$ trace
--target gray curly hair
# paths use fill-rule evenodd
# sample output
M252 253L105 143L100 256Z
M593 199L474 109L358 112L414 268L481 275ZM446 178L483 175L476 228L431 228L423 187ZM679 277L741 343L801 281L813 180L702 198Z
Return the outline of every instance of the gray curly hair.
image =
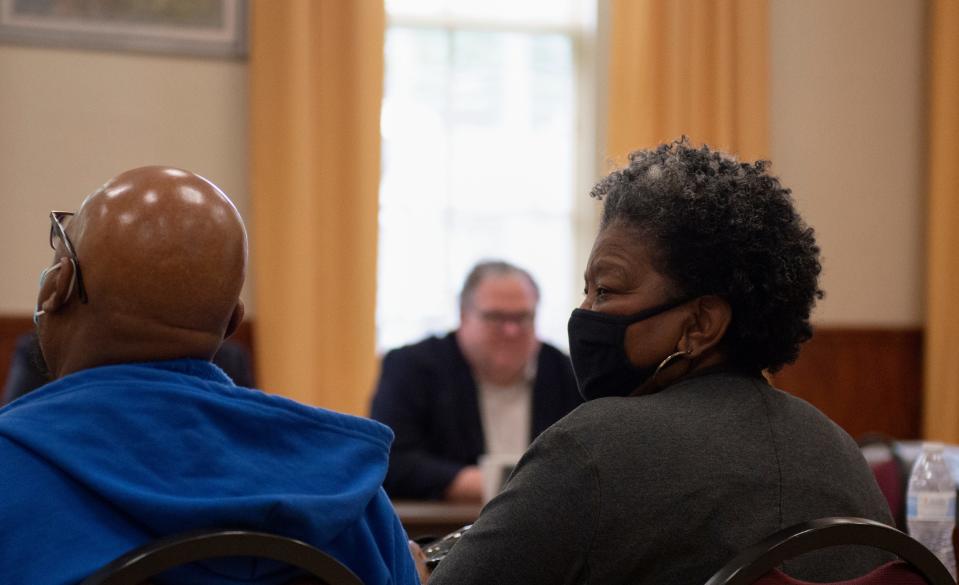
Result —
M744 163L727 154L704 147L694 149L686 137L671 143L629 154L629 165L608 175L595 186L590 195L604 202L600 229L616 224L632 228L650 245L654 268L673 282L677 299L710 294L724 298L732 308L733 319L722 343L732 363L747 369L776 371L797 358L801 344L813 336L809 317L817 299L824 297L817 281L822 267L813 229L807 226L797 212L789 190L767 172L768 161Z

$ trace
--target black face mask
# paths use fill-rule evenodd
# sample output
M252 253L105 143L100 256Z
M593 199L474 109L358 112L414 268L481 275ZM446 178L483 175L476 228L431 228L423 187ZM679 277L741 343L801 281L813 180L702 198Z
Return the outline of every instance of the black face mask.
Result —
M650 378L655 372L658 364L647 367L637 367L629 361L625 348L626 329L633 324L653 317L683 304L690 299L685 299L659 305L632 315L618 316L578 308L572 312L568 325L570 356L580 392L585 400L610 396L628 396Z

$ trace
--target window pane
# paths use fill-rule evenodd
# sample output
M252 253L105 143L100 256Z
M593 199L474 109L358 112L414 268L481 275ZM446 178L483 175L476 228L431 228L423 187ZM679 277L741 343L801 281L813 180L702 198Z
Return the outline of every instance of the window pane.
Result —
M566 320L576 299L571 298L572 266L572 200L575 175L575 76L572 38L561 34L505 32L394 26L388 30L386 46L386 78L383 108L383 173L381 189L378 308L378 346L383 350L455 327L458 320L456 296L467 271L482 258L503 258L530 270L543 290L538 327L543 338L566 347Z
M394 18L423 19L447 19L462 22L480 21L490 23L573 27L590 23L592 2L585 0L451 0L386 0L387 13Z

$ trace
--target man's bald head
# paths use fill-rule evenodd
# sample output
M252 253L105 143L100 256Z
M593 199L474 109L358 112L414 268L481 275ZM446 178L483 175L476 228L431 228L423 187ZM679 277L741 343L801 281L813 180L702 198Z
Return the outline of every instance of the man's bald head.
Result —
M239 296L245 274L247 243L245 227L234 205L220 189L199 175L169 167L143 167L120 174L85 199L76 215L66 222L65 230L75 249L88 301L85 305L68 291L73 272L62 243L58 242L55 261L65 265L41 287L40 302L46 316L40 320L40 335L45 357L56 375L99 364L191 357L210 358L224 337L232 332L243 314Z

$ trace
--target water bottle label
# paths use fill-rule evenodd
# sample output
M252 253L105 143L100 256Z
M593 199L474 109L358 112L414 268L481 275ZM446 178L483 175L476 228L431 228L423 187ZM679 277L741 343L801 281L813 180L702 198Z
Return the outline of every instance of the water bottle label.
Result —
M928 492L918 492L907 496L907 518L913 520L955 520L956 493Z

